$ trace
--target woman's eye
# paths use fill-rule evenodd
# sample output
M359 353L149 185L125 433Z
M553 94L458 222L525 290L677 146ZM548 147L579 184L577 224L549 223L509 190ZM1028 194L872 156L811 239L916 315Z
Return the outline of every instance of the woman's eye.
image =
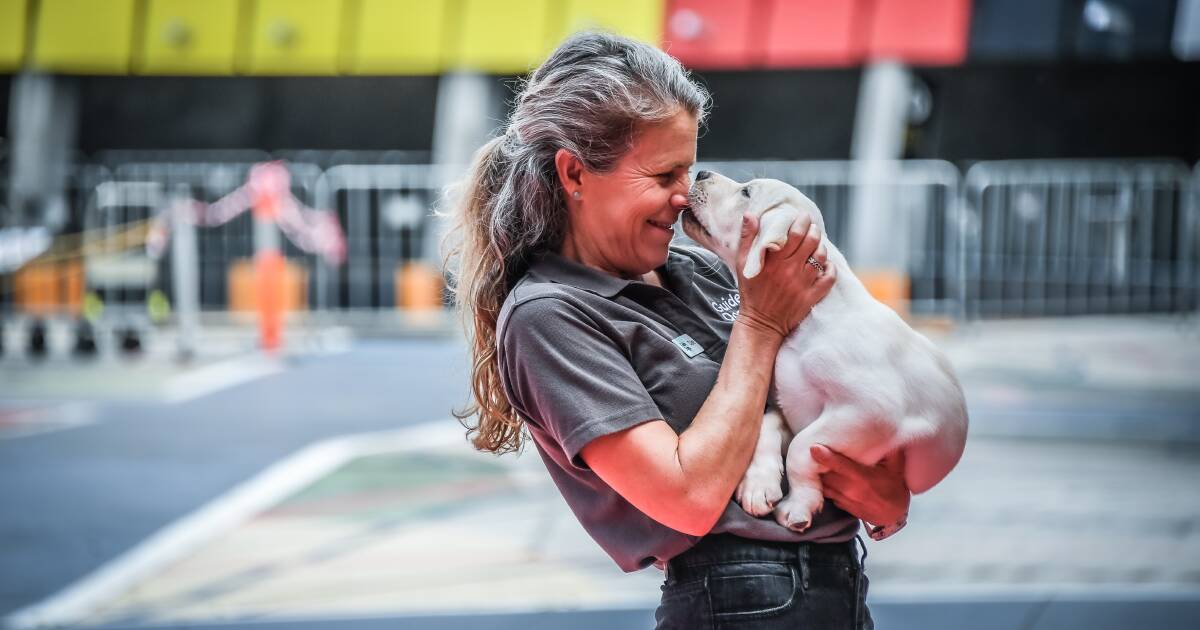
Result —
M751 193L749 187L744 187L740 190L743 197L749 198L751 197Z

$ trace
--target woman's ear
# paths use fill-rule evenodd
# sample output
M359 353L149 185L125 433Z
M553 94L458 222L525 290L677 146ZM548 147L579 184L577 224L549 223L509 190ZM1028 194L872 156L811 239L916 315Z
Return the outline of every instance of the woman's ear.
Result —
M580 159L567 149L559 148L555 155L555 165L558 178L560 183L569 198L572 192L577 192L582 184L581 180L584 167Z

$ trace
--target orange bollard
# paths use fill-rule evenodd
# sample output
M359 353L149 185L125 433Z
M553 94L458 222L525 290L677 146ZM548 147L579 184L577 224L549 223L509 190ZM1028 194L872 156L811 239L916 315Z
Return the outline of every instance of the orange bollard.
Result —
M34 263L21 268L16 271L14 284L16 303L20 311L34 315L46 315L52 312L54 306L55 282L54 271L50 264Z
M435 311L443 309L443 277L437 269L426 263L410 261L399 266L394 273L394 283L397 308L409 311Z
M256 292L259 320L260 338L263 349L273 353L281 347L283 316L283 280L286 262L282 254L277 250L268 249L258 252L255 257L256 283Z
M30 314L46 316L59 313L80 314L85 287L84 268L78 260L61 262L38 262L27 265L14 272L14 285L15 301L19 310Z
M259 308L256 295L258 291L256 265L252 260L241 259L234 262L231 266L227 275L227 302L229 311L243 313L257 313ZM308 291L308 274L304 269L285 259L281 285L281 307L285 314L296 311L307 310Z
M73 316L82 314L83 302L86 286L86 279L82 263L76 260L62 263L60 268L63 280L63 303L67 312Z
M891 269L873 269L871 270L855 270L855 274L873 297L891 308L903 318L908 318L909 314L908 306L911 294L911 282L907 274Z

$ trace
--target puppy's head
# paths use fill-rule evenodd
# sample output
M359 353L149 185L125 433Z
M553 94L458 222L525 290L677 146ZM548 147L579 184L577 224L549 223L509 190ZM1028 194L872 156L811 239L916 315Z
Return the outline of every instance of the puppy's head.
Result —
M682 213L682 227L688 236L716 254L732 269L736 267L738 246L741 236L743 214L751 213L759 219L759 230L751 246L742 275L747 278L755 277L761 270L766 250L778 250L786 242L791 225L802 216L808 216L824 235L823 218L819 209L812 201L793 187L781 181L770 179L755 179L742 184L716 173L701 170L689 192L689 208Z

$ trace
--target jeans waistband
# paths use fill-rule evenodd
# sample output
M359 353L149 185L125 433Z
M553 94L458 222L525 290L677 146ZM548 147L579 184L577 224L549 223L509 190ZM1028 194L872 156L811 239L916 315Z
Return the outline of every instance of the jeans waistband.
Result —
M858 537L839 543L783 542L748 539L729 534L711 534L702 538L696 545L667 562L667 578L671 581L684 581L703 573L705 568L713 565L746 562L761 562L796 563L844 565L861 568L865 559L865 545L860 559Z

